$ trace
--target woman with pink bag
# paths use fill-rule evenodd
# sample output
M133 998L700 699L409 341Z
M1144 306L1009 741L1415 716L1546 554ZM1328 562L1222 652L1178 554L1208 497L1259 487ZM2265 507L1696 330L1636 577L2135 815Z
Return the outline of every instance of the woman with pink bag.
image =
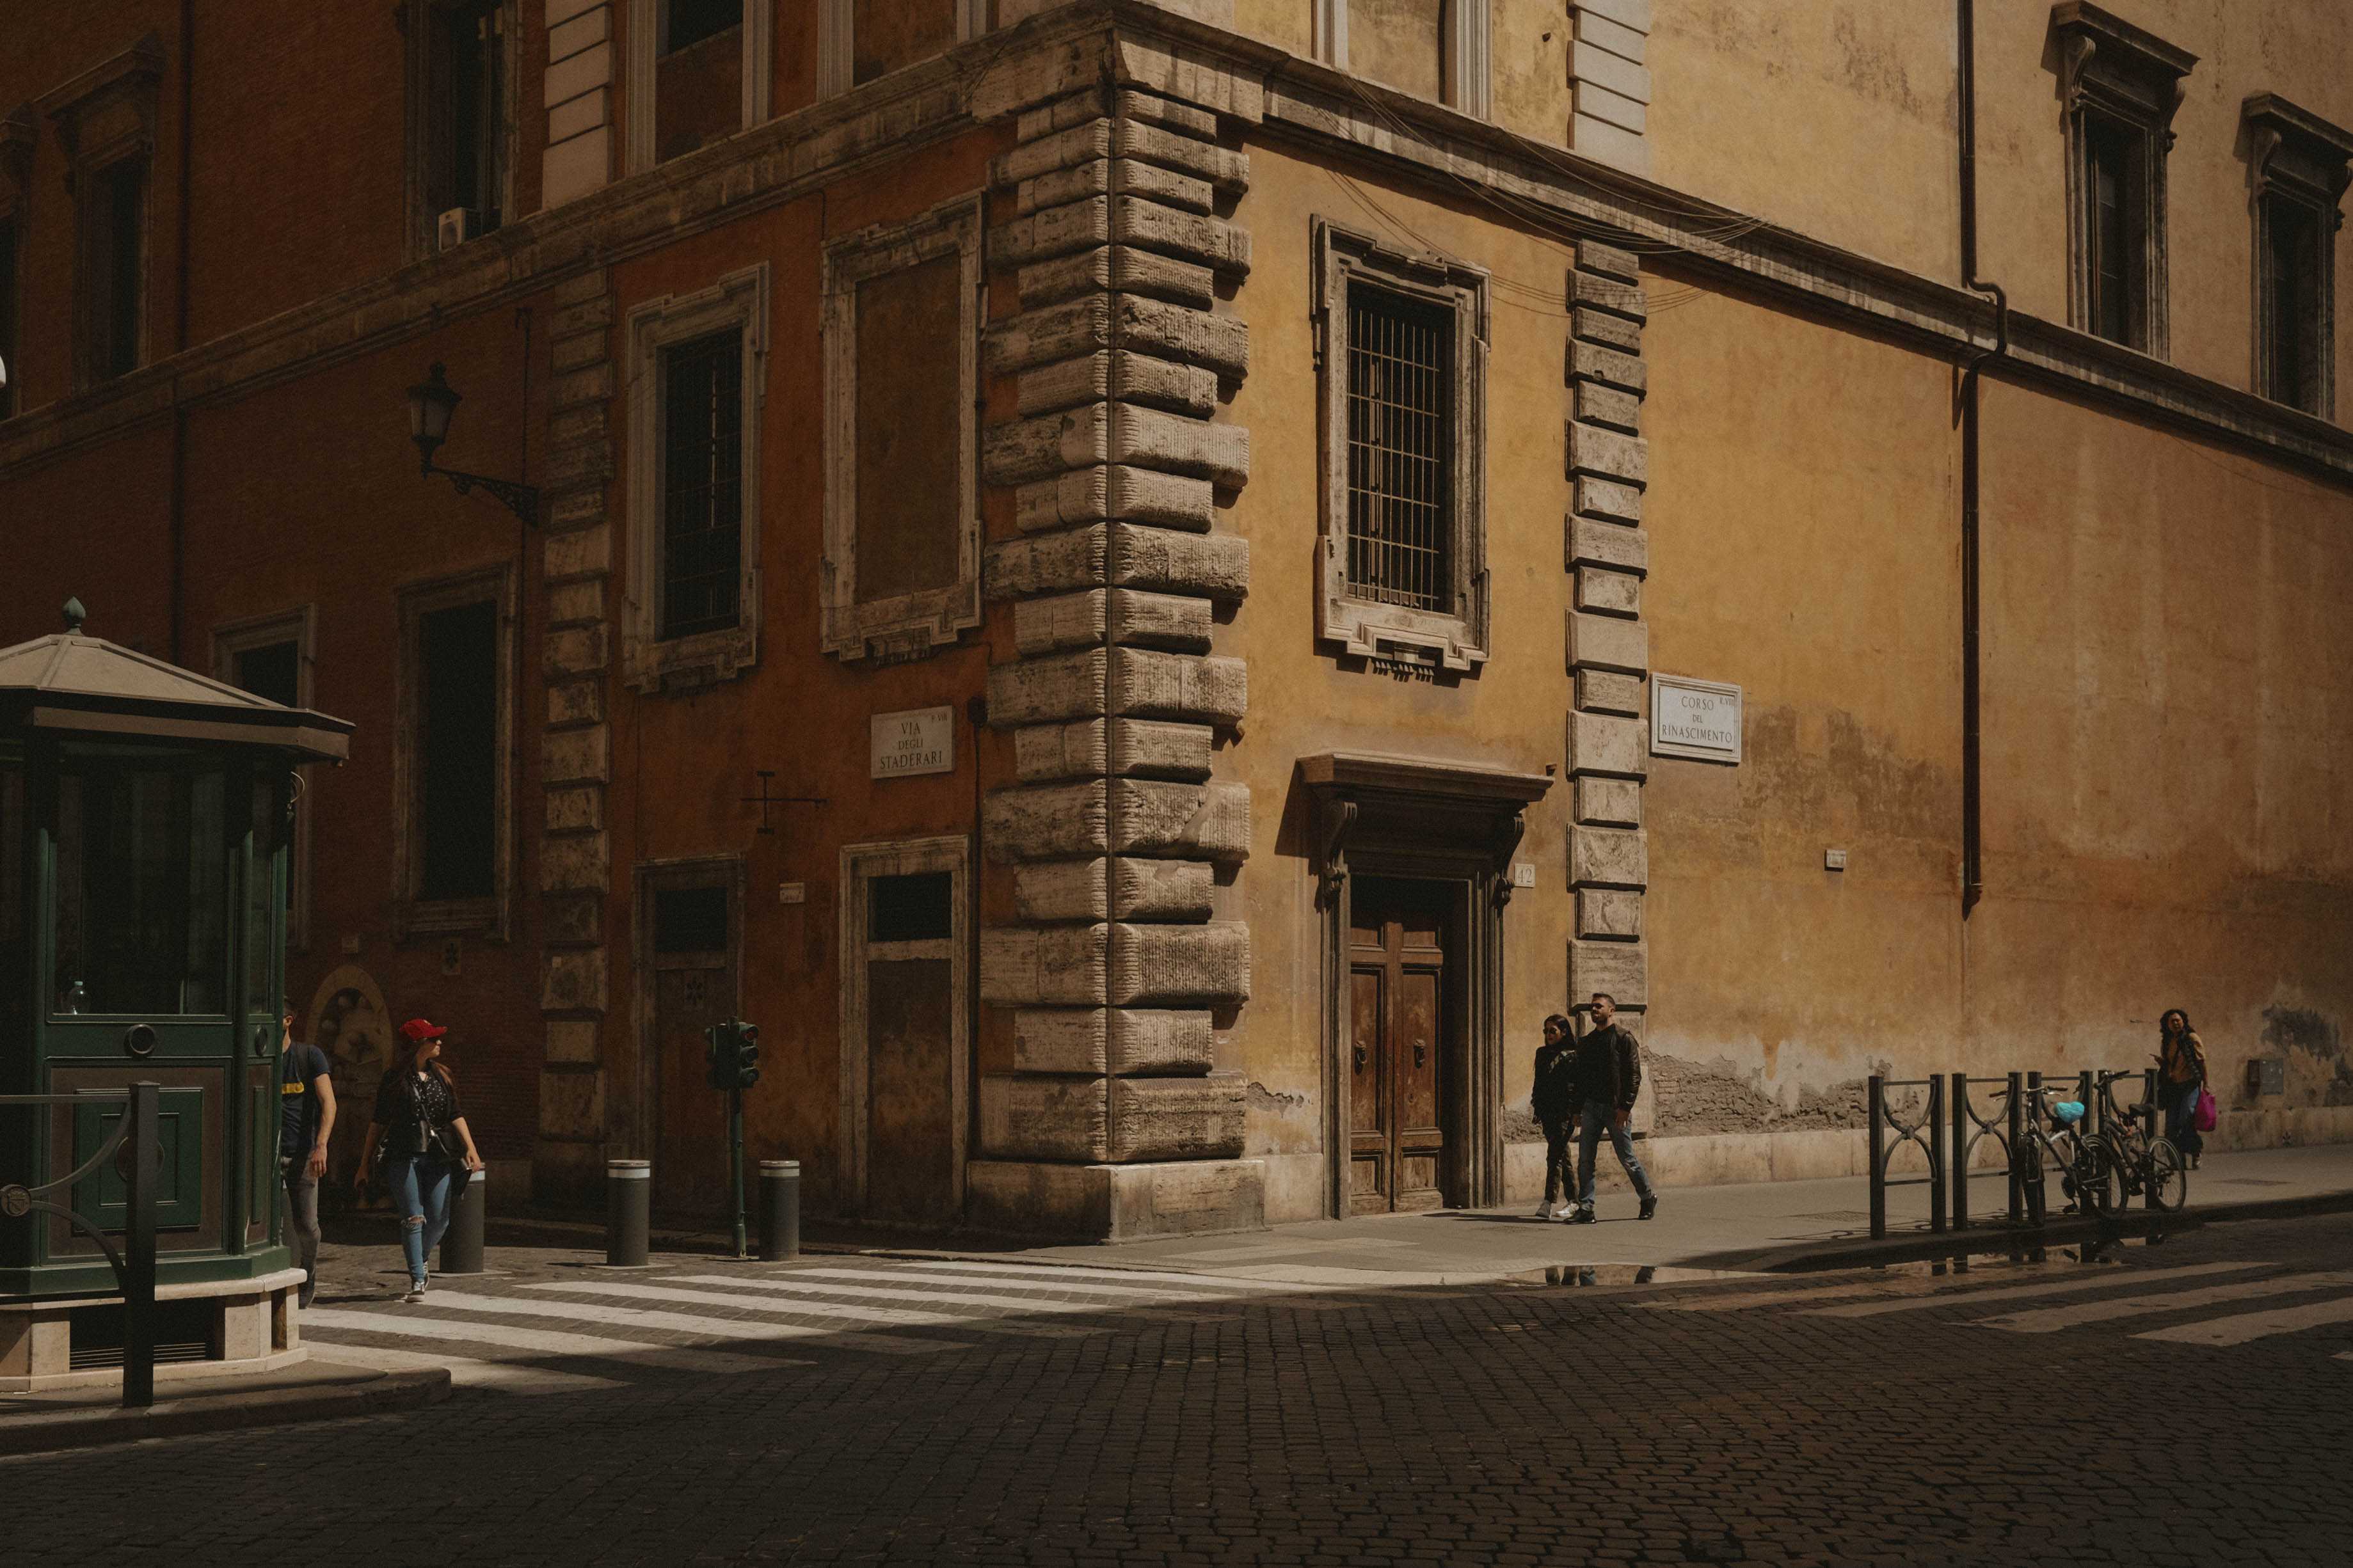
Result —
M2181 1009L2168 1010L2160 1018L2159 1091L2167 1115L2166 1137L2184 1154L2191 1170L2198 1168L2202 1149L2202 1130L2213 1124L2207 1088L2207 1063L2202 1043Z

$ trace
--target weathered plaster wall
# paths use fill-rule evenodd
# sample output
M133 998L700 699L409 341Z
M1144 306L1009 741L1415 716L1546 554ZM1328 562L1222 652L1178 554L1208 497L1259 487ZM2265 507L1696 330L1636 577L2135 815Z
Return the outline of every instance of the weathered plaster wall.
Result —
M2155 1020L2166 1006L2183 1006L2201 1029L2225 1109L2257 1107L2239 1089L2247 1057L2285 1057L2288 1093L2262 1100L2260 1110L2327 1102L2345 1079L2344 1031L2353 1011L2353 635L2343 608L2353 602L2353 500L2180 439L2005 387L1987 399L1987 901L1968 932L1971 1028L1983 1052L2137 1066L2154 1047Z
M1653 998L1649 1037L1660 1133L1722 1131L1826 1124L1822 1094L1858 1103L1850 1087L1883 1062L1929 1068L1943 1052L1961 1000L1957 916L1960 763L1957 466L1947 371L1905 352L1655 278L1649 333L1651 573L1646 595L1654 670L1741 684L1746 707L1744 762L1737 767L1653 756L1648 789ZM1824 870L1829 847L1849 851L1849 870Z
M1656 6L1648 53L1654 90L1648 117L1655 177L1664 184L1937 278L1950 278L1957 265L1953 129L1954 26L1951 4L1925 0L1892 6L1874 0L1821 0L1797 6L1778 0L1694 0Z
M1947 370L1899 351L1709 294L1663 310L1656 280L1650 333L1652 569L1646 599L1656 669L1741 682L1747 697L1746 760L1736 769L1654 757L1648 788L1654 1001L1649 1022L1659 1135L1859 1125L1863 1075L2143 1065L2162 1008L2180 1005L2201 1025L2226 1108L2269 1112L2343 1103L2353 1078L2341 1042L2353 998L2353 787L2346 726L2353 638L2336 607L2353 601L2353 500L2184 440L2004 385L1987 392L1985 438L1985 900L1964 926L1959 917L1958 523ZM2287 1093L2256 1100L2239 1088L2249 1056L2284 1059ZM2225 1138L2298 1135L2254 1118ZM1822 868L1828 847L1849 851L1847 871Z
M1656 177L1663 183L1944 281L1958 274L1955 8L1950 3L1888 6L1846 0L1795 7L1767 0L1699 0L1658 7L1649 61L1655 85L1650 117ZM2252 232L2242 104L2252 94L2274 91L2338 125L2353 125L2353 28L2342 9L2299 0L2259 0L2222 7L2198 0L2117 0L2115 14L2200 57L2171 126L2178 137L2168 162L2171 362L2238 388L2252 384ZM1983 0L1976 6L1981 273L2006 287L2013 308L2063 323L2069 308L2064 116L2044 0ZM2337 331L2338 384L2353 374L2353 333Z

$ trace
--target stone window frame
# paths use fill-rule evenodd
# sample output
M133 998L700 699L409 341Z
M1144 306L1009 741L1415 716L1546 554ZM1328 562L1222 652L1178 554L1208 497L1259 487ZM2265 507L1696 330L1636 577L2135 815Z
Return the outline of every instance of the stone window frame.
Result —
M12 417L26 407L22 379L25 288L24 258L30 253L28 237L32 165L37 132L28 107L0 116L0 225L5 225L5 240L14 247L7 274L13 284L13 296L0 299L0 317L14 328L0 346L0 422Z
M2270 92L2245 99L2242 113L2248 141L2251 184L2253 336L2252 389L2261 396L2327 420L2335 414L2335 237L2344 223L2340 202L2353 177L2353 134ZM2303 208L2315 223L2318 238L2317 320L2314 324L2315 383L2311 406L2284 402L2274 386L2277 344L2270 330L2274 301L2269 265L2272 217L2281 203Z
M1349 655L1414 668L1469 673L1482 667L1492 650L1485 508L1485 388L1490 313L1490 275L1484 268L1443 255L1409 253L1318 215L1312 223L1314 286L1313 307L1321 426L1317 637ZM1455 323L1452 392L1453 574L1458 613L1450 614L1381 603L1350 594L1347 578L1347 300L1350 285L1360 279L1394 293L1453 310Z
M636 174L657 167L656 85L660 0L623 0L628 8L624 21L627 119L624 150L624 174ZM742 130L764 123L771 115L773 61L773 0L745 0L742 30Z
M854 45L856 0L819 0L818 72L818 97L822 100L849 92L856 87ZM955 0L957 17L956 43L961 46L990 32L989 0Z
M438 254L438 211L431 206L428 181L430 64L433 43L430 13L456 8L463 0L403 0L397 16L405 37L405 182L410 259ZM491 8L501 15L503 94L499 124L494 132L499 144L499 175L496 204L500 227L515 220L516 165L521 153L519 122L522 20L519 0L501 0Z
M955 1211L963 1212L972 1117L973 1071L972 1005L976 976L973 961L973 845L969 836L957 834L844 845L839 849L838 891L841 1066L838 1107L841 1205L845 1213L862 1214L865 1207L870 1035L867 969L878 947L926 950L881 956L944 956L950 960L951 1010L952 1178ZM877 944L870 941L871 884L879 876L948 872L952 926L950 937L917 942Z
M307 709L314 707L316 605L305 604L291 610L237 619L216 626L211 636L211 667L215 679L235 687L235 655L254 648L291 640L296 646L296 706ZM312 885L315 876L311 847L311 821L315 812L306 802L313 770L305 763L293 769L299 782L293 807L293 864L290 874L288 943L295 952L308 952Z
M392 930L396 942L417 935L475 932L501 942L510 936L515 879L513 813L517 581L514 563L504 563L406 584L396 590L398 622L393 749L394 833ZM425 614L488 599L497 606L498 626L493 650L497 691L494 725L493 890L487 898L426 900L417 893L422 868L418 791L419 626Z
M2182 83L2199 58L2084 0L2063 0L2052 10L2050 27L2057 47L2067 142L2065 163L2069 259L2069 325L2099 336L2093 316L2094 296L2090 163L2094 127L2105 121L2137 139L2142 176L2136 206L2142 280L2126 338L2120 345L2163 360L2169 354L2166 160L2175 140L2170 122L2187 90Z
M982 196L975 193L939 205L905 224L877 225L827 243L823 258L822 297L825 432L823 556L820 564L821 648L843 660L914 658L952 645L982 621L982 531L979 486L980 340L985 320ZM861 282L952 254L959 257L958 393L959 425L958 572L955 584L862 605L857 600L857 289Z
M153 165L158 90L164 68L164 50L156 35L150 32L132 47L41 97L36 107L54 126L67 162L67 186L75 195L72 370L74 389L88 390L115 378L116 373L95 364L97 342L94 317L107 303L93 297L89 285L93 273L92 249L101 237L90 193L95 175L135 158L143 163L141 196L136 368L143 368L152 359L150 282L153 274Z
M1441 103L1472 118L1492 119L1492 11L1485 0L1445 0L1441 25L1445 44L1441 58ZM1314 0L1313 47L1314 58L1339 70L1351 70L1348 44L1350 0Z
M727 274L695 294L660 296L638 304L628 314L628 529L630 573L624 617L623 677L633 688L647 693L730 679L757 663L762 609L760 471L769 314L769 266L764 261ZM671 345L726 331L733 326L743 334L743 414L739 618L737 626L664 640L660 636L662 352Z

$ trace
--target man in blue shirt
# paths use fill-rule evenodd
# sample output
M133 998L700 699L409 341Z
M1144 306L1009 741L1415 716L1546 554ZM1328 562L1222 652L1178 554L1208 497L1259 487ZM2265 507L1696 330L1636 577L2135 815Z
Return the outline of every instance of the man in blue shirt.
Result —
M309 1308L315 1298L317 1257L321 1236L318 1215L318 1186L326 1171L328 1143L337 1111L328 1060L317 1046L292 1042L293 1011L289 1007L281 1018L281 1037L280 1162L296 1255L306 1275L300 1294L300 1306Z

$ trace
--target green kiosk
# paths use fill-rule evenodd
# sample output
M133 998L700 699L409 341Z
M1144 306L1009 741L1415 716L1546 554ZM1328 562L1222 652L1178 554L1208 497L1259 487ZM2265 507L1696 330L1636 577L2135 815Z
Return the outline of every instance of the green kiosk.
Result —
M0 1096L51 1096L50 1104L0 1106L0 1391L31 1391L120 1378L127 1335L115 1273L93 1232L124 1231L131 1148L98 1160L127 1110L123 1091L135 1081L155 1082L156 1375L262 1370L301 1359L294 1300L301 1279L284 1243L276 1157L289 819L301 763L346 759L350 724L276 703L81 632L82 606L68 601L65 633L0 649Z

